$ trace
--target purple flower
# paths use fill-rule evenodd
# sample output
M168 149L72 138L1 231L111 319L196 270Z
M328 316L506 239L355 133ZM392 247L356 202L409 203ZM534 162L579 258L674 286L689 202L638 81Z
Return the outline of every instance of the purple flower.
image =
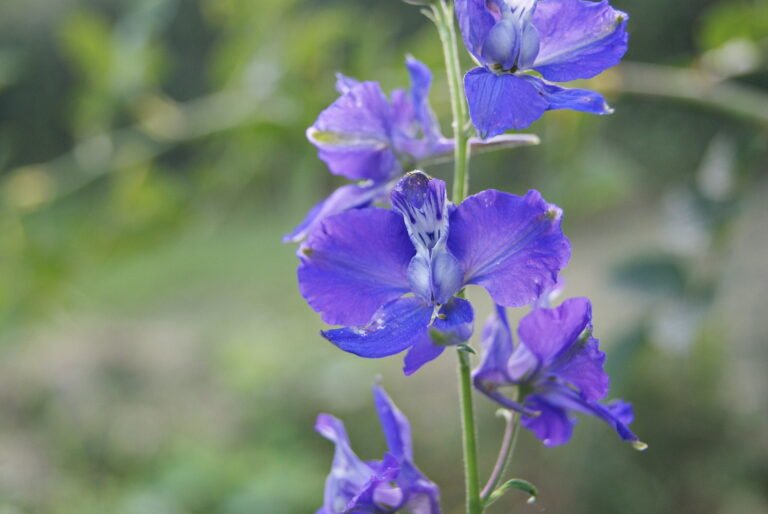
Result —
M579 412L596 416L612 426L623 440L632 442L637 449L645 449L644 445L628 427L634 418L631 405L619 400L605 404L599 403L608 394L609 378L603 369L605 355L599 348L599 341L592 337L591 304L587 298L575 298L566 301L557 308L537 308L524 317L519 324L518 333L521 343L514 345L504 307L499 307L486 324L482 339L485 354L480 365L472 374L477 389L505 407L522 413L522 424L531 431L548 446L562 445L570 439L576 420L572 413ZM502 394L500 388L517 386L519 398L513 400Z
M417 163L431 157L447 154L453 151L453 141L443 137L436 118L427 100L432 80L431 72L424 64L409 56L406 62L412 83L409 91L396 89L388 99L377 82L360 82L339 74L336 87L341 96L319 115L312 127L307 130L307 137L318 149L319 156L327 165L331 172L357 182L337 189L331 196L314 207L301 224L285 237L285 241L299 242L326 217L346 210L368 206L376 200L386 196L394 180Z
M343 422L327 414L319 415L315 427L317 432L334 443L336 447L332 468L326 482L323 506L315 514L339 514L343 513L390 514L399 511L414 514L440 514L438 487L421 473L413 463L411 432L409 422L381 387L375 385L373 393L376 408L389 450L381 461L363 461L353 452Z
M467 284L483 286L497 304L514 307L530 304L556 283L559 270L565 266L570 256L570 244L560 229L561 209L545 202L538 192L531 191L523 197L492 190L473 195L456 207L447 200L444 182L417 171L407 174L397 185L391 194L394 210L372 208L348 211L326 219L310 236L300 251L299 284L302 295L325 322L345 327L323 332L323 336L343 350L368 358L386 357L411 348L405 358L405 373L410 374L440 355L446 346L467 341L472 334L473 312L470 303L456 296Z
M465 87L471 118L481 137L489 137L509 130L526 128L550 109L570 109L596 114L607 114L612 111L600 94L588 90L563 88L550 82L565 82L593 77L618 63L627 50L628 36L626 29L628 15L612 8L606 0L598 2L582 0L456 0L456 11L466 47L480 65L465 75ZM528 73L537 72L542 78Z

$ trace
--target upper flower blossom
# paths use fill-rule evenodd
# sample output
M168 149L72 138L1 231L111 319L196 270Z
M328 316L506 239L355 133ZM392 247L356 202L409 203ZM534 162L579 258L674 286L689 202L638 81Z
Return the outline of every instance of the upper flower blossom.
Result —
M343 423L335 417L325 414L318 416L316 430L336 445L335 454L331 472L327 478L323 505L315 514L391 514L395 512L414 514L440 514L438 487L421 473L412 462L413 456L410 424L381 387L375 386L374 391L375 405L389 450L381 461L363 461L353 452Z
M559 308L536 308L520 321L518 332L521 343L514 345L504 308L499 306L485 327L482 342L485 352L482 362L472 375L476 388L502 405L522 413L522 424L531 431L548 446L564 444L570 439L576 420L572 413L581 412L597 416L613 427L622 439L632 442L637 449L645 449L644 445L628 427L634 418L631 405L619 400L606 404L598 403L608 394L609 378L603 369L605 355L599 348L599 341L592 336L591 304L585 297L566 300ZM519 397L515 400L508 398L499 389L508 386L517 386Z
M346 326L323 332L323 336L343 350L368 358L389 356L411 348L405 359L405 373L410 374L441 354L447 344L456 344L468 340L472 332L473 312L469 302L455 296L464 286L471 284L483 286L498 304L513 307L530 304L556 283L559 271L570 258L570 244L560 229L561 209L545 202L538 192L531 191L523 197L492 190L473 195L456 207L447 200L444 181L430 178L422 172L412 172L405 176L391 193L394 210L372 208L348 211L326 219L310 236L301 250L298 276L301 293L326 323Z
M606 114L612 112L602 96L594 92L580 89L566 89L551 83L590 78L619 63L627 49L628 37L626 30L628 15L612 8L606 0L598 2L583 0L456 0L456 11L466 47L481 66L470 71L465 77L465 87L471 118L481 137L489 137L509 130L526 128L550 109L570 109L597 114ZM542 78L528 73L537 72Z
M313 208L302 223L285 237L286 241L301 241L323 218L345 210L367 206L381 197L386 197L392 181L417 163L432 157L449 154L453 151L453 141L443 137L436 118L427 100L432 80L431 72L424 64L409 56L406 62L411 79L411 90L395 89L388 99L377 82L361 82L339 74L336 87L341 96L330 106L321 113L315 122L307 131L307 137L318 149L319 156L333 173L361 183L342 186L328 198Z

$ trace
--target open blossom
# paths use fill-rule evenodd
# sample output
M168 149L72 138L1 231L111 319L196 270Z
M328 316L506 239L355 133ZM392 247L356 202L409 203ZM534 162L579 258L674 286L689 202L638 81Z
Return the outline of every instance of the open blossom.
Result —
M606 114L612 112L602 96L590 90L564 88L552 83L591 78L618 63L627 50L628 38L626 27L628 16L610 6L607 0L596 2L585 0L456 0L456 11L466 47L480 65L465 75L465 89L472 121L482 137L492 136L513 129L523 129L541 117L547 109L569 109L596 114Z
M418 162L434 156L449 154L453 149L453 141L443 137L436 118L427 100L432 80L431 72L424 64L409 56L406 62L411 79L411 88L407 90L396 89L388 99L377 82L361 82L339 74L336 87L341 96L330 106L321 113L313 125L307 131L307 137L317 148L320 159L324 161L331 172L357 182L340 187L328 198L313 208L302 223L286 236L286 241L300 241L325 217L346 210L365 206L387 195L393 181Z
M438 487L421 473L413 463L411 432L409 422L381 387L377 386L373 388L375 404L387 445L388 451L381 461L363 461L353 452L343 423L331 415L321 413L316 422L316 431L334 443L336 447L332 468L326 482L323 506L315 514L390 514L397 512L412 514L440 514Z
M632 442L638 450L646 447L628 427L634 418L631 405L619 400L604 404L599 402L608 394L609 378L603 368L605 355L599 348L599 341L592 336L591 303L585 298L574 298L566 301L557 308L536 308L520 321L518 332L520 343L514 344L504 308L498 307L485 327L482 340L485 353L481 365L472 373L476 388L505 407L522 412L521 423L548 446L564 444L570 439L576 420L573 414L579 412L596 416L612 426L623 440ZM502 388L516 386L520 397L512 399L503 394Z
M453 206L446 198L445 183L420 172L411 172L401 179L390 196L394 210L371 208L349 211L325 219L317 230L312 232L300 251L299 284L302 295L325 322L344 327L323 332L324 337L343 350L368 358L386 357L411 348L405 358L405 373L410 374L440 355L447 345L467 341L472 334L473 312L470 303L456 295L467 285L478 285L486 289L497 304L514 307L530 304L557 282L558 274L570 258L570 243L561 232L561 209L545 202L538 192L532 191L522 197L494 190L485 191L469 197L458 206Z

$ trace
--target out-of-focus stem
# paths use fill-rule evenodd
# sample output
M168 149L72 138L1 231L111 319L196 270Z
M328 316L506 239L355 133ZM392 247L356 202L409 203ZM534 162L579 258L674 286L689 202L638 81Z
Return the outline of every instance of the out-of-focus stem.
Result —
M718 110L726 114L768 126L768 96L764 91L727 80L707 71L633 62L625 62L617 68L619 79L614 83L608 81L607 88L614 87L616 93L667 98Z
M485 503L504 477L513 453L517 438L520 417L519 413L502 410L499 412L505 417L506 425L504 435L496 463L489 479L481 492L481 500Z

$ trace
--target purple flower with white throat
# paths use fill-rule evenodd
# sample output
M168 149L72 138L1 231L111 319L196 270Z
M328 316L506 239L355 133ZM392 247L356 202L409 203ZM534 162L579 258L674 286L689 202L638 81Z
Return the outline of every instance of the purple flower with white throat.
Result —
M417 171L403 177L391 193L394 210L372 208L348 211L326 219L300 249L299 284L302 295L326 323L344 327L323 332L323 336L343 350L366 358L380 358L410 349L405 358L405 373L410 374L440 355L446 346L468 341L473 329L473 312L471 304L457 295L466 285L479 285L486 289L497 304L514 307L530 304L557 282L558 274L570 258L570 243L561 232L561 209L545 202L538 192L531 191L523 197L492 190L471 196L456 207L447 200L444 182Z
M428 102L428 96L432 79L431 72L424 64L409 56L406 63L411 79L411 88L407 90L396 89L388 99L377 82L362 82L339 74L336 87L341 96L330 106L321 113L315 122L307 131L307 137L317 148L320 159L326 163L331 172L356 182L337 189L331 196L314 207L301 224L285 237L286 242L302 240L325 217L347 210L366 206L387 195L393 181L417 163L435 156L449 154L453 151L453 141L442 136L437 120Z
M480 66L467 73L464 80L471 119L482 138L493 136L511 129L522 130L541 117L546 110L569 109L596 114L608 114L612 111L602 96L595 92L581 89L567 89L552 83L591 78L620 62L628 47L627 14L612 8L606 0L595 2L587 0L456 0L456 10L465 45Z
M397 512L412 514L440 514L438 487L421 473L413 463L411 432L409 422L380 386L374 386L374 401L386 441L388 450L381 461L363 461L353 452L343 423L333 416L326 414L319 415L315 427L317 432L336 445L332 469L326 481L323 506L315 514L391 514Z
M638 450L646 447L627 426L634 420L631 404L618 400L606 404L600 403L608 394L609 378L603 368L605 355L599 348L599 341L592 336L591 303L585 298L574 298L566 301L557 308L537 308L523 318L518 327L519 344L514 344L504 307L498 307L486 325L482 339L484 354L481 364L473 373L474 384L477 389L503 406L522 413L521 423L548 446L562 445L570 439L576 420L573 414L579 412L596 416L612 426L622 439L631 442ZM512 399L501 393L504 387L517 387L517 399Z

